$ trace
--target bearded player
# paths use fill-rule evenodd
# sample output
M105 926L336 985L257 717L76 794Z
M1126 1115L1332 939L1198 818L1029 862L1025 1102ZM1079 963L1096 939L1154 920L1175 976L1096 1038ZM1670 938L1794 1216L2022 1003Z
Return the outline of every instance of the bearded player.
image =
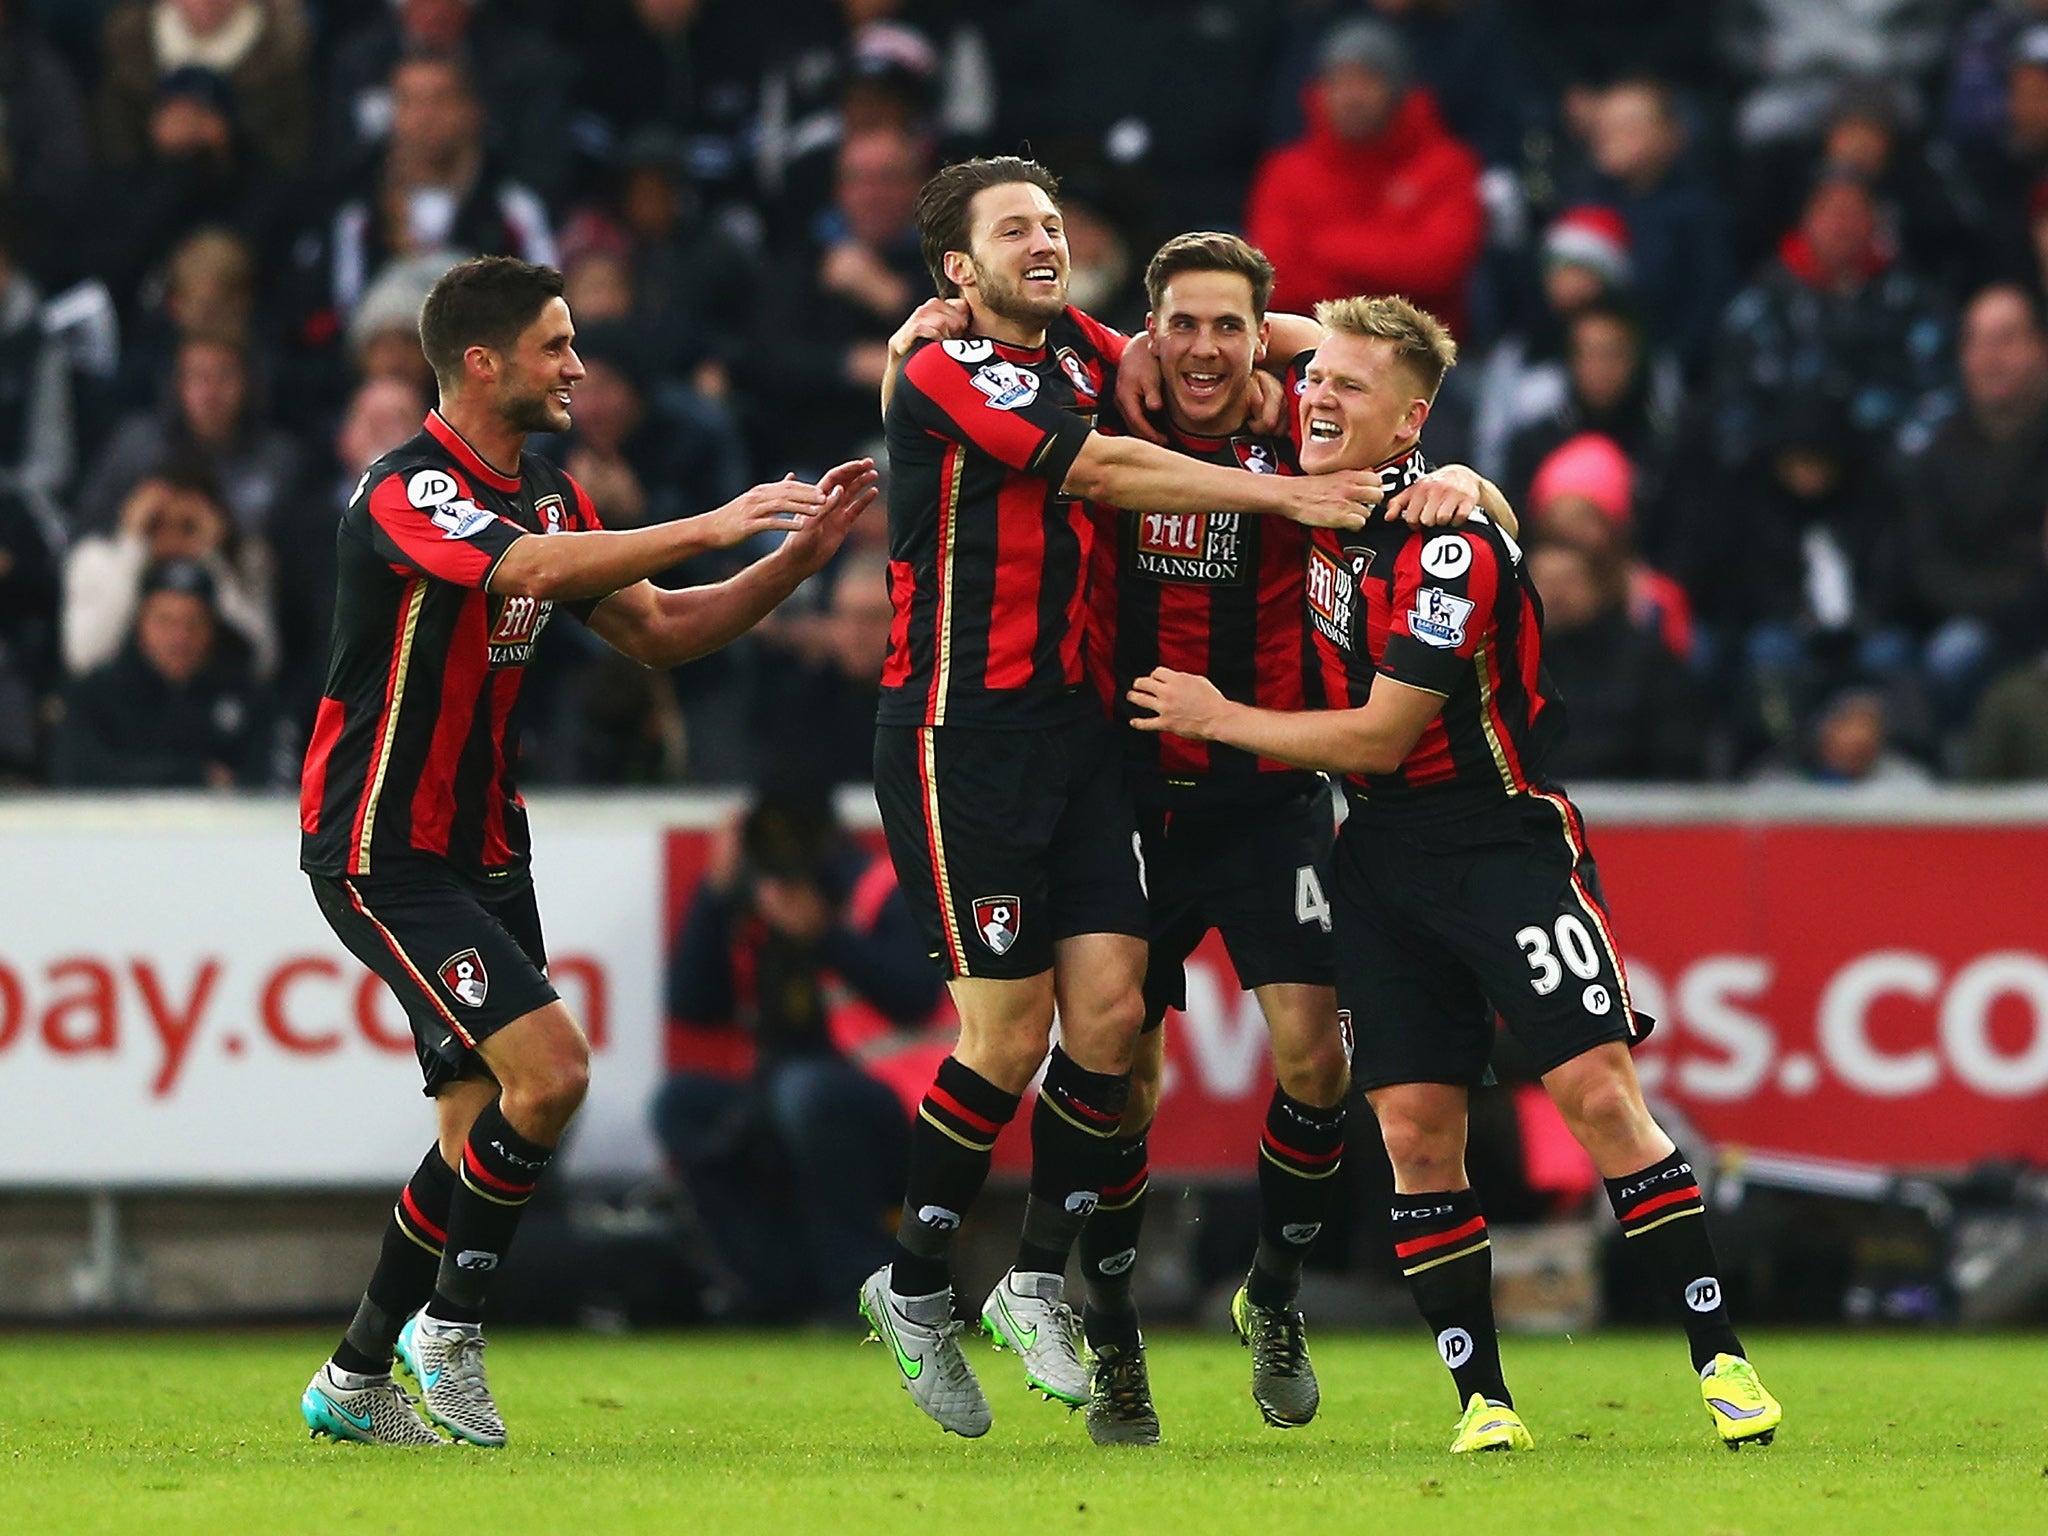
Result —
M1720 1438L1731 1447L1773 1439L1783 1413L1748 1361L1727 1311L1696 1176L1645 1106L1629 1052L1652 1024L1635 1013L1579 812L1544 776L1544 756L1564 728L1564 710L1541 664L1541 608L1513 539L1490 517L1453 532L1426 532L1377 519L1360 533L1315 539L1306 586L1334 709L1288 712L1233 702L1205 678L1163 666L1130 688L1138 727L1342 775L1350 812L1338 836L1331 886L1339 1000L1357 1032L1353 1073L1373 1108L1395 1172L1395 1250L1462 1406L1452 1451L1527 1449L1532 1443L1504 1381L1494 1323L1487 1224L1464 1170L1467 1096L1489 1062L1496 1012L1540 1065L1544 1086L1603 1176L1617 1219L1685 1325L1702 1395ZM1373 297L1318 306L1326 335L1303 371L1300 465L1310 475L1377 466L1397 484L1421 473L1420 434L1456 346L1440 323L1402 299Z

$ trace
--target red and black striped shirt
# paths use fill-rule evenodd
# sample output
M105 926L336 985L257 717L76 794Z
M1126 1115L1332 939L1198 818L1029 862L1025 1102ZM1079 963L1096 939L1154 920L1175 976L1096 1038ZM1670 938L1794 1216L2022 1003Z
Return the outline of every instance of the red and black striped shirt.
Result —
M1082 503L1062 495L1060 487L1090 432L1099 403L1110 394L1124 338L1071 307L1050 325L1045 346L1027 350L984 338L921 343L908 358L888 411L891 640L877 716L880 724L1026 729L1059 723L1090 707L1084 693L1085 587L1093 527Z
M338 581L331 658L301 779L302 868L331 876L370 874L427 855L481 876L523 868L530 854L526 815L515 782L514 711L526 665L555 604L485 591L499 560L522 535L600 527L589 498L563 470L523 453L516 478L495 472L436 411L415 438L376 462L363 476L337 529ZM583 619L598 605L593 600L564 605Z
M1206 676L1230 699L1268 709L1299 710L1306 706L1304 678L1314 672L1315 657L1304 597L1305 528L1279 516L1224 513L1156 514L1091 505L1098 527L1092 566L1088 655L1091 680L1119 723L1135 713L1125 699L1131 682L1160 666ZM1315 776L1222 744L1127 730L1142 792L1178 805L1222 803L1298 789ZM1257 473L1299 474L1295 446L1287 437L1241 436L1206 438L1169 431L1169 446L1202 461Z
M1492 803L1542 787L1544 754L1563 729L1563 708L1541 665L1541 605L1524 572L1520 546L1481 513L1460 530L1418 529L1376 518L1359 531L1312 530L1307 578L1308 604L1327 704L1333 708L1361 707L1378 675L1445 696L1444 706L1398 769L1391 774L1346 776L1354 802L1448 811ZM1418 449L1380 467L1389 497L1428 472Z

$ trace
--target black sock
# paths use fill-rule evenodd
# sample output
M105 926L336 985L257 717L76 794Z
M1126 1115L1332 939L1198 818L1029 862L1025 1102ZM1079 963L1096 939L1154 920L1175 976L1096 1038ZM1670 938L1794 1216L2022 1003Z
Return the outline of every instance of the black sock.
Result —
M1132 1293L1132 1281L1149 1184L1148 1127L1133 1136L1120 1136L1111 1143L1111 1160L1097 1206L1085 1222L1077 1245L1087 1294L1084 1315L1085 1332L1090 1344L1129 1347L1137 1343L1137 1315Z
M1114 1141L1128 1094L1129 1074L1100 1074L1082 1068L1058 1046L1053 1047L1032 1118L1032 1174L1015 1270L1062 1274L1075 1241L1098 1200L1113 1153Z
M892 1266L891 1289L899 1296L930 1295L950 1285L948 1255L953 1237L987 1177L993 1147L1002 1128L1013 1117L1020 1102L950 1056L941 1063L912 1128L908 1181Z
M436 1146L432 1147L394 1205L377 1263L356 1313L332 1359L340 1369L363 1375L380 1375L390 1369L396 1338L408 1318L426 1304L433 1291L440 1262L456 1176Z
M474 1122L463 1152L459 1183L450 1205L446 1241L429 1310L437 1320L480 1323L492 1279L509 1248L524 1208L555 1149L532 1142L513 1129L503 1116L498 1100L491 1101Z
M1436 1338L1438 1353L1452 1373L1461 1408L1476 1391L1491 1402L1513 1406L1502 1375L1491 1293L1490 1239L1476 1192L1468 1190L1393 1195L1392 1212L1396 1257L1424 1318Z
M1695 1370L1702 1370L1719 1352L1740 1356L1745 1353L1729 1317L1697 1179L1685 1155L1675 1150L1667 1158L1632 1175L1604 1181L1610 1201L1631 1251L1641 1253L1656 1273L1658 1288L1680 1305Z
M1276 1085L1269 1106L1257 1164L1261 1206L1259 1241L1247 1288L1250 1301L1265 1309L1291 1307L1299 1291L1303 1262L1330 1212L1344 1145L1345 1110L1343 1104L1321 1109L1295 1099Z

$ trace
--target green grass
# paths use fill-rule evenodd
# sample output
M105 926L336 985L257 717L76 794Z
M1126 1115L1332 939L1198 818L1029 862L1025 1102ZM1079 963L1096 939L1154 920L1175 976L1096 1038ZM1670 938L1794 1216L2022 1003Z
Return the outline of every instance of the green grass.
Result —
M1150 1352L1167 1443L1155 1451L1097 1451L1078 1418L1025 1394L1011 1359L973 1351L996 1411L995 1430L978 1444L941 1436L898 1391L887 1355L837 1337L700 1335L618 1339L506 1333L490 1355L494 1384L515 1439L505 1452L406 1453L308 1442L295 1398L330 1340L314 1333L223 1333L0 1336L0 1530L18 1536L156 1532L408 1532L622 1536L643 1532L866 1532L1302 1536L1322 1532L1738 1536L1954 1536L2048 1532L2047 1427L2036 1403L2048 1349L2038 1337L1764 1336L1750 1346L1789 1417L1776 1445L1730 1454L1717 1445L1675 1339L1627 1336L1507 1342L1507 1364L1539 1448L1527 1456L1452 1459L1445 1451L1455 1404L1424 1335L1315 1337L1324 1398L1316 1424L1287 1434L1262 1427L1246 1395L1246 1354L1228 1340L1162 1334Z

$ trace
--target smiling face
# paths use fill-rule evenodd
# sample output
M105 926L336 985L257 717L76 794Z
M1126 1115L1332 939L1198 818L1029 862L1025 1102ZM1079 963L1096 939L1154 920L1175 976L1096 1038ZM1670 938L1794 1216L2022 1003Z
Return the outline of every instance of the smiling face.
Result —
M1264 353L1269 327L1255 315L1251 279L1231 271L1187 270L1170 276L1147 323L1162 373L1169 415L1184 431L1218 437L1239 429L1245 419L1253 370Z
M945 258L947 274L974 308L1020 328L1041 330L1061 314L1066 304L1071 260L1060 210L1044 189L1030 182L1009 182L976 192L969 206L969 248L965 251L949 251Z
M526 433L564 432L571 426L570 407L574 387L586 372L573 347L574 329L567 301L557 296L549 300L507 353L493 353L497 360L495 406L498 415L515 431Z
M1415 443L1431 408L1410 368L1397 360L1396 343L1385 338L1340 333L1327 334L1307 368L1298 403L1302 440L1300 463L1305 474L1377 467Z

